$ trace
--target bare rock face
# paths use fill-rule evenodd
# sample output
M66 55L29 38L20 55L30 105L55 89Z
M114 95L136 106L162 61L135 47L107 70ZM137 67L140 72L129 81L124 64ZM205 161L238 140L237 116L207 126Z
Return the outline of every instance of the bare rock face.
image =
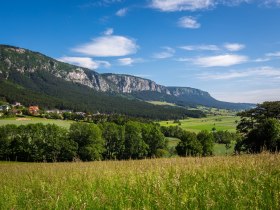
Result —
M72 82L81 84L89 87L92 88L94 87L92 83L87 76L83 70L84 69L78 68L77 69L71 72L69 72L65 78L68 81L72 81Z
M152 91L170 94L166 87L159 85L154 82L150 80L133 76L128 75L108 74L110 75L105 75L103 76L107 78L106 79L113 83L117 89L118 92L123 93L130 93L138 91Z
M202 96L209 97L210 96L208 92L202 91L201 90L187 87L168 87L168 88L171 93L171 95L178 97L178 96L187 95L198 96Z

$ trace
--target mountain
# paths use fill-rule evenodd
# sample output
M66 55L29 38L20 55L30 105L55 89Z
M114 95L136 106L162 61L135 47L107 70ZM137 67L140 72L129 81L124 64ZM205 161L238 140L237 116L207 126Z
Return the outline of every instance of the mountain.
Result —
M80 109L110 113L115 112L132 115L142 116L144 112L149 112L146 117L162 111L169 113L176 113L177 118L179 114L186 115L187 110L182 108L160 107L149 104L143 101L152 100L158 100L170 102L182 106L191 106L202 105L220 108L241 109L251 108L251 104L243 104L222 102L215 99L207 92L192 88L186 87L168 87L160 85L153 81L135 76L115 74L100 74L92 70L61 62L46 56L40 53L16 47L4 45L0 45L0 84L3 88L0 89L0 96L4 97L9 100L17 100L21 99L27 103L34 103L41 104L46 107L51 107L56 106ZM7 92L11 93L8 96Z

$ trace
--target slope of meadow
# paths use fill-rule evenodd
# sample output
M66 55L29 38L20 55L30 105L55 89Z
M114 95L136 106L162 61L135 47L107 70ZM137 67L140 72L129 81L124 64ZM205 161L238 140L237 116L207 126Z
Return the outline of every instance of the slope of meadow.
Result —
M10 163L6 162L0 163L0 209L280 209L280 155L262 154L261 155L222 157L196 158L178 158L132 161L119 161L76 163L56 163L52 164L44 163Z
M235 132L236 130L237 123L236 122L240 120L240 117L234 116L226 115L224 116L209 116L205 118L191 118L183 120L180 120L181 125L179 126L182 128L189 131L198 133L202 130L206 130L210 131L214 128L217 130L223 130L223 131L227 130L231 132ZM179 124L172 121L162 121L159 123L163 126L178 126Z

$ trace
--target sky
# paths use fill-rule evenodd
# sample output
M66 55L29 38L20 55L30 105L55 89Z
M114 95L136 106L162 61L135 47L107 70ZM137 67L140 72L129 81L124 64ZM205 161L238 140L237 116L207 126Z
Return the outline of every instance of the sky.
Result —
M240 102L261 103L265 101L271 101L280 100L280 0L115 0L0 0L0 44L6 44L20 47L40 52L61 61L85 67L101 73L114 73L134 75L149 79L166 86L178 86L198 88L207 91L218 100L233 102Z

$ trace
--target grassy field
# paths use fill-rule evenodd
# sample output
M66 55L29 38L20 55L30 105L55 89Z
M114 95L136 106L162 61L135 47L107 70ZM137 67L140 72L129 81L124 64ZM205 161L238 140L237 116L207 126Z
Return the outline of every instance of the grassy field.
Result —
M172 106L178 106L175 104L161 101L146 101L146 102L156 105Z
M38 118L27 117L25 118L16 118L0 119L0 126L3 125L9 124L22 125L33 124L37 123L50 124L55 124L62 127L69 128L72 122L74 121L60 120L54 120L50 119Z
M169 209L280 209L280 155L262 154L261 155L201 158L177 158L131 161L111 161L105 162L71 163L0 163L0 209Z
M232 132L236 131L236 121L240 120L240 118L236 116L208 116L210 117L202 118L192 118L184 120L180 120L181 125L179 126L182 128L186 130L198 133L202 130L206 130L211 131L213 127L217 129L215 130L227 130ZM159 123L163 126L173 126L180 125L177 123L172 122L174 121L162 121Z

